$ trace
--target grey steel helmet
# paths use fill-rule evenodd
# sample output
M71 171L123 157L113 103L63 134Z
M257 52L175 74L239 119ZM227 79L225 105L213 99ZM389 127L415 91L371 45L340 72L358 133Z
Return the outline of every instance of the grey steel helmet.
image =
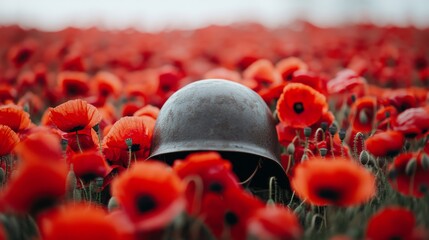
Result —
M289 189L289 181L280 163L280 147L275 127L275 121L269 108L259 95L250 89L240 84L230 81L218 79L208 79L194 82L175 92L163 105L156 121L153 136L150 159L163 160L171 165L174 160L184 158L187 154L198 151L216 151L232 163L234 172L242 182L253 174L251 186L267 187L270 176L275 176L279 185Z

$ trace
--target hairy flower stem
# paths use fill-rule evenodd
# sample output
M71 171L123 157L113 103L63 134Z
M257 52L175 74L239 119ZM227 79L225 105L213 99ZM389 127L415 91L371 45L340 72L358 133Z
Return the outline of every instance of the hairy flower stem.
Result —
M363 133L359 132L355 135L353 142L353 154L356 160L357 159L359 158L359 155L357 147L358 143L358 140L361 140L361 147L363 151L365 148L364 143L365 145L365 141Z
M267 205L274 205L274 203L278 201L278 187L276 177L272 176L274 177L270 177L269 184L269 199L267 203ZM274 198L273 196L274 194Z
M78 133L78 131L76 131L76 141L78 148L81 154L83 152L80 144Z

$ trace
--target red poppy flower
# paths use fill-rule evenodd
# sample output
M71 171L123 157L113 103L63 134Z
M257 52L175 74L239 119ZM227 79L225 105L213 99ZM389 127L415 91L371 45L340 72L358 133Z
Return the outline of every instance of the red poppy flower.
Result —
M332 79L327 82L327 89L333 101L334 99L336 103L335 107L340 108L343 104L345 100L349 98L349 96L353 95L358 98L366 95L367 89L367 84L366 80L358 75L353 71L349 69L344 69L346 70L339 71L334 79Z
M392 129L400 132L404 134L404 136L408 138L421 137L429 130L429 107L420 107L418 108L411 108L404 111L397 116L392 118Z
M258 84L260 89L261 88L265 86L272 84L276 82L280 82L280 76L276 75L278 74L275 70L273 65L269 60L265 59L260 59L254 62L245 69L242 74L244 79L251 79L255 80Z
M27 63L36 51L36 42L32 40L27 40L19 44L15 45L11 47L8 53L8 59L12 62L14 66L19 67L20 67Z
M122 112L121 116L125 117L126 116L133 116L135 112L139 110L142 106L143 105L139 102L135 101L136 102L129 102L125 103L122 107Z
M237 177L232 172L232 166L230 162L222 158L219 153L213 152L202 152L188 155L184 160L176 160L174 163L173 168L182 179L189 179L193 177L199 177L202 181L202 189L197 189L195 184L188 186L187 190L188 206L189 213L195 213L195 191L201 191L200 195L209 192L217 193L221 195L230 188L239 188Z
M98 151L86 151L88 152L78 153L72 156L69 163L72 164L74 173L75 173L76 177L82 179L85 183L95 179L96 177L100 177L104 178L112 169L107 163L103 155Z
M160 85L158 73L155 69L147 69L142 71L136 71L130 72L125 75L126 84L124 87L125 96L130 97L135 96L139 97L143 97L146 101L156 94L158 90Z
M315 74L311 72L309 72L305 70L297 70L292 74L292 78L289 82L297 83L301 83L305 85L309 86L321 93L326 93L327 91L326 83L318 76Z
M50 110L51 119L54 124L62 131L67 132L76 132L88 128L92 128L101 121L101 116L96 107L92 106L85 101L80 99L70 100Z
M77 72L63 71L65 72L60 72L58 75L58 85L60 88L64 96L69 97L86 96L89 91L88 76L86 73L82 72Z
M99 96L103 97L105 98L109 96L118 97L122 89L122 83L121 81L117 76L112 73L105 71L99 71L94 77L92 81L94 84Z
M0 125L0 157L10 154L15 147L19 142L20 140L17 134L9 127L4 125Z
M352 93L359 97L363 95L365 93L366 83L365 79L359 76L353 71L349 69L344 69L346 70L339 71L334 79L333 79L329 81L327 86L329 94L348 93Z
M281 60L277 63L275 67L277 72L279 73L284 81L288 81L292 80L293 76L293 73L298 70L308 71L308 67L307 64L300 59L295 57L290 57Z
M429 187L429 177L428 170L424 166L422 162L423 160L423 154L403 153L395 158L393 162L388 167L391 177L388 179L392 187L402 194L417 197L423 197L425 193L424 190ZM410 163L411 161L415 161L415 163ZM411 169L409 165L413 166Z
M312 88L303 84L297 83L290 83L284 88L283 92L278 101L277 106L277 110L278 116L280 121L292 127L299 128L303 128L311 125L318 121L321 117L323 113L327 111L328 107L327 104L326 99L323 95Z
M240 189L229 189L231 190L224 193L224 199L227 203L226 207L226 211L223 216L224 227L224 231L229 229L230 233L231 239L245 239L247 234L246 235L246 230L249 219L254 215L256 211L263 208L265 205L262 201L247 192Z
M378 240L401 239L414 239L410 237L412 237L415 226L416 221L413 213L409 210L405 208L399 207L386 207L375 214L369 219L368 224L366 230L366 239L371 240Z
M398 154L402 150L405 139L402 133L395 131L386 131L384 132L380 132L373 135L366 140L365 144L368 151L373 155L377 157L392 157Z
M160 109L158 107L151 105L147 105L134 112L133 116L148 116L154 119L157 119Z
M152 230L162 228L168 224L179 214L185 210L184 186L179 177L165 163L147 161L145 162L137 162L127 171L118 176L112 183L112 195L116 197L131 221L135 223L137 228L142 231Z
M267 104L270 105L273 101L278 99L282 93L284 88L285 87L287 83L281 83L277 84L273 84L268 87L260 89L258 92L258 93Z
M69 71L84 72L87 70L87 67L84 60L82 55L77 51L72 51L74 52L69 53L65 56L61 66L61 70L65 71Z
M99 138L96 131L95 130L91 128L87 128L78 132L78 134L74 133L67 133L62 135L63 139L67 140L67 147L66 152L71 154L83 151L91 150L95 150L99 148Z
M376 114L376 118L377 122L381 122L389 117L393 118L394 117L398 115L398 113L395 107L391 106L387 106L379 109Z
M107 218L107 213L101 208L87 204L81 203L79 204L71 204L65 205L44 215L39 222L39 228L43 239L47 240L68 239L78 239L87 240L102 239L109 240L124 239L120 232L119 226L115 222Z
M365 168L348 159L337 158L332 160L327 160L315 158L304 162L296 166L292 178L292 186L300 198L307 201L312 204L320 206L326 205L349 206L360 204L366 202L374 195L376 190L375 185L375 177Z
M22 213L37 213L60 202L66 193L66 186L67 168L65 163L58 162L55 164L34 161L21 164L15 171L10 180L2 192L1 197L7 209Z
M14 131L17 132L21 131L29 127L31 123L30 117L28 113L18 106L14 105L2 105L4 106L0 106L0 124L8 126Z
M366 133L372 132L373 128L377 106L376 99L371 97L364 97L357 99L352 106L350 117L352 127L354 131Z
M395 107L396 108L398 112L402 112L407 109L417 107L418 103L416 98L414 94L406 89L396 89L394 90L389 90L385 91L382 97L382 101L387 105L391 105Z
M269 206L264 208L258 209L249 220L247 227L248 236L252 236L258 239L282 239L284 240L301 239L303 231L298 220L297 216L291 211L289 209L278 206L269 207Z
M126 139L131 139L131 151L148 150L150 146L147 127L145 126L145 122L142 117L123 117L116 122L105 137L104 140L104 144L109 147L117 148L128 151L129 147L126 142Z
M180 81L184 76L182 72L181 72L177 69L175 67L166 65L158 69L159 87L158 91L161 92L165 93L174 92L178 90L180 86Z
M63 157L60 138L59 136L49 132L36 132L29 135L18 144L15 149L15 152L23 162L61 162Z
M0 83L0 103L4 103L7 101L13 101L17 96L17 92L15 88L7 84L4 84Z

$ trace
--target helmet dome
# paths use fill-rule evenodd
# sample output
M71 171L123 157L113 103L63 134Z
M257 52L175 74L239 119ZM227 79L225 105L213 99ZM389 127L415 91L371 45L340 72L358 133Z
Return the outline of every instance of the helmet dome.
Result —
M165 103L161 109L156 122L153 135L151 153L149 158L163 160L170 164L175 160L183 158L189 153L199 151L217 151L226 159L232 162L233 170L240 180L243 181L251 176L259 166L252 180L252 185L268 186L268 180L271 176L275 176L279 184L284 186L289 184L286 174L280 163L280 147L275 127L275 121L269 108L260 96L252 90L240 84L230 81L218 79L207 79L191 83L174 93Z

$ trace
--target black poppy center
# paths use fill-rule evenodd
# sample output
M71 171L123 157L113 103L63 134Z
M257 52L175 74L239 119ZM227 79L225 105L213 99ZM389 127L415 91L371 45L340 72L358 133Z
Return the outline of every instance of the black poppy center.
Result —
M230 226L233 226L237 224L239 220L237 215L234 213L229 211L225 213L225 223Z
M98 175L94 173L89 172L84 174L80 177L84 183L88 183L93 180L97 177L98 177Z
M218 193L222 193L224 189L222 184L218 182L212 182L209 186L210 191L213 192Z
M52 196L43 196L33 201L30 208L30 213L32 213L36 214L41 212L44 210L51 208L57 204L57 198Z
M140 144L132 144L131 149L132 152L135 152L140 150Z
M304 106L302 102L297 102L295 103L294 103L293 107L294 111L298 114L302 113L304 110Z
M339 191L329 188L322 188L317 191L317 195L322 198L325 199L329 200L333 202L339 201L341 197L341 193Z
M154 198L152 196L148 195L141 195L136 198L137 211L138 209L139 213L145 213L150 211L154 209L156 206L157 205Z
M402 240L403 238L399 236L392 236L388 239L391 240Z

